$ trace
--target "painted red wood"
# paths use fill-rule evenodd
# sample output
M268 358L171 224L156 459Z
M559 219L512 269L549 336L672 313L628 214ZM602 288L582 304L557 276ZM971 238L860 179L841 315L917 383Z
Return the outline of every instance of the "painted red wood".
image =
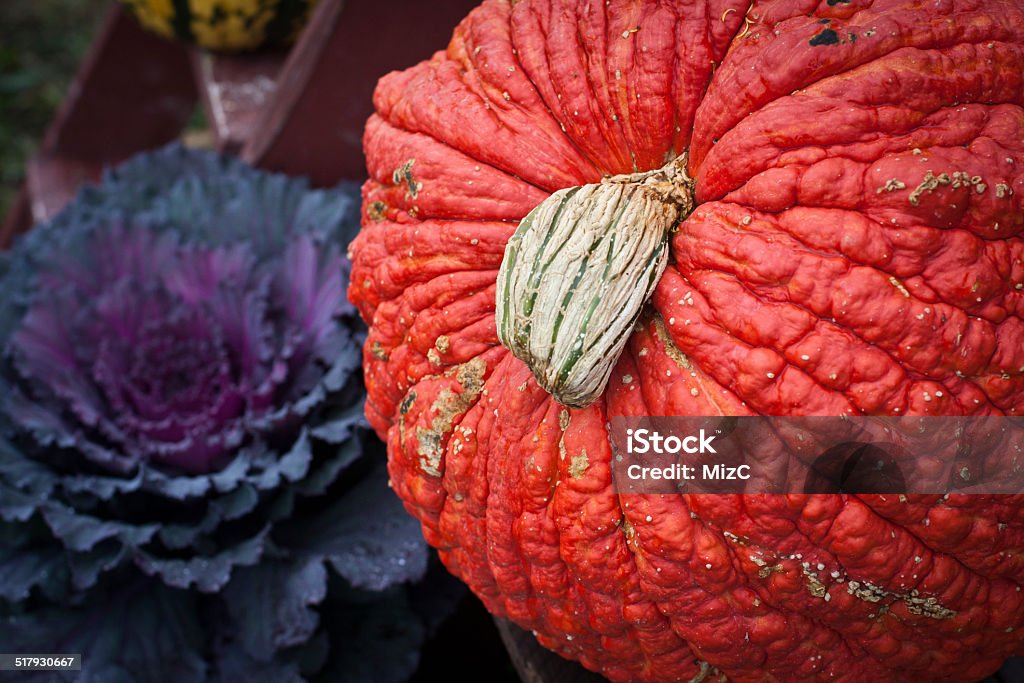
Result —
M28 164L26 184L0 230L0 248L6 247L16 235L28 229L32 223L47 219L61 209L83 182L97 179L103 167L119 162L138 151L164 144L176 138L194 110L197 96L187 52L180 45L162 39L144 30L117 4L112 4L63 101L48 129L38 153Z
M80 183L96 179L104 166L112 165L137 152L164 144L178 137L201 100L218 150L239 154L257 166L310 177L316 185L331 185L341 179L360 179L366 175L361 146L363 127L372 110L371 93L379 77L394 69L405 68L428 56L477 1L455 0L437 5L408 0L388 4L321 0L308 28L290 51L221 56L194 51L146 32L117 4L111 8L37 154L30 163L23 201L16 203L0 231L0 249L33 223L52 217L75 194Z
M373 110L371 95L378 79L392 70L406 68L431 55L438 45L444 45L457 23L479 0L448 0L442 3L429 3L413 0L386 3L325 0L319 3L304 33L282 69L279 90L268 107L255 134L244 146L241 157L263 168L308 176L318 185L330 185L342 179L361 179L367 176L362 151L362 137L366 121Z
M253 54L231 55L215 55L199 49L192 49L192 61L209 128L213 135L215 148L223 152L237 154L246 142L257 133L263 125L267 107L278 93L277 79L289 52L281 50Z

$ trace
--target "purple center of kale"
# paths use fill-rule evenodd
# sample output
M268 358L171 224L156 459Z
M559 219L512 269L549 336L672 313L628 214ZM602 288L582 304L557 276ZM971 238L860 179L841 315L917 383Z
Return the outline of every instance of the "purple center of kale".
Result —
M178 240L143 229L118 227L96 237L84 254L59 254L48 261L22 323L10 339L9 352L22 379L19 393L5 404L15 420L57 434L58 443L81 442L81 452L96 464L126 472L141 462L192 473L219 469L252 438L278 438L297 427L293 404L315 389L344 332L337 318L345 306L340 257L332 252L322 257L310 236L301 236L279 256L260 260L246 246L212 247L179 244Z

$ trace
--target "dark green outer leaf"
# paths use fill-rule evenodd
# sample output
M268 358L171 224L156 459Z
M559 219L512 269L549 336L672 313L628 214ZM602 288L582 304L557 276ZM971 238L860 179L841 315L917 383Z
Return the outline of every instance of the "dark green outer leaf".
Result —
M294 525L281 533L282 542L298 555L325 558L335 571L355 586L372 590L381 590L396 584L419 579L424 574L428 554L418 523L406 513L400 501L386 485L387 473L383 461L336 503L319 515L299 525Z
M206 665L201 655L204 639L200 625L195 616L194 600L189 594L172 590L151 581L136 581L110 592L97 591L84 605L70 609L55 608L0 620L0 639L6 651L32 653L82 653L83 668L81 674L64 678L79 683L107 683L124 681L134 683L202 683L206 676ZM47 673L36 676L23 676L19 680L32 683L55 680L54 674Z

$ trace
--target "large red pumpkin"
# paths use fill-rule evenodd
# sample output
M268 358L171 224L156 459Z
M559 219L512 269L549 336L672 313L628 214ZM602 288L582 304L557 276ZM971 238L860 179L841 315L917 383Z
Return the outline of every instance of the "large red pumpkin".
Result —
M365 356L369 419L388 445L392 484L452 572L469 584L490 610L535 631L541 643L617 681L736 680L975 680L993 671L1008 654L1024 652L1024 499L1016 496L619 496L612 492L607 421L617 415L767 414L1020 415L1024 407L1024 172L1024 8L1019 0L574 0L488 0L458 27L446 52L380 81L364 139L370 178L364 189L364 229L354 244L351 298L371 326ZM670 262L597 403L568 410L537 385L529 369L497 342L494 283L507 241L524 215L558 189L658 167L687 150L697 206L672 238Z

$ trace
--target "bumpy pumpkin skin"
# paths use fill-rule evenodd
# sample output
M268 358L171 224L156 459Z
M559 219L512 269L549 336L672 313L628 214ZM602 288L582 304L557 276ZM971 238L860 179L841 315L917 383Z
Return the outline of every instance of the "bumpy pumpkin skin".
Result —
M976 680L994 671L1008 654L1024 652L1024 498L1016 496L617 496L612 494L607 419L629 414L873 414L1020 415L1024 407L1024 212L1023 5L1007 0L783 0L627 1L518 0L484 2L430 61L381 79L365 138L370 178L364 189L364 229L354 244L351 297L371 327L365 354L369 419L388 444L392 484L452 572L467 582L491 610L535 631L543 644L617 681L734 680ZM689 147L698 205L673 239L671 262L615 370L604 398L583 410L558 405L497 341L494 317L495 276L516 222L553 191L613 174L656 168Z

